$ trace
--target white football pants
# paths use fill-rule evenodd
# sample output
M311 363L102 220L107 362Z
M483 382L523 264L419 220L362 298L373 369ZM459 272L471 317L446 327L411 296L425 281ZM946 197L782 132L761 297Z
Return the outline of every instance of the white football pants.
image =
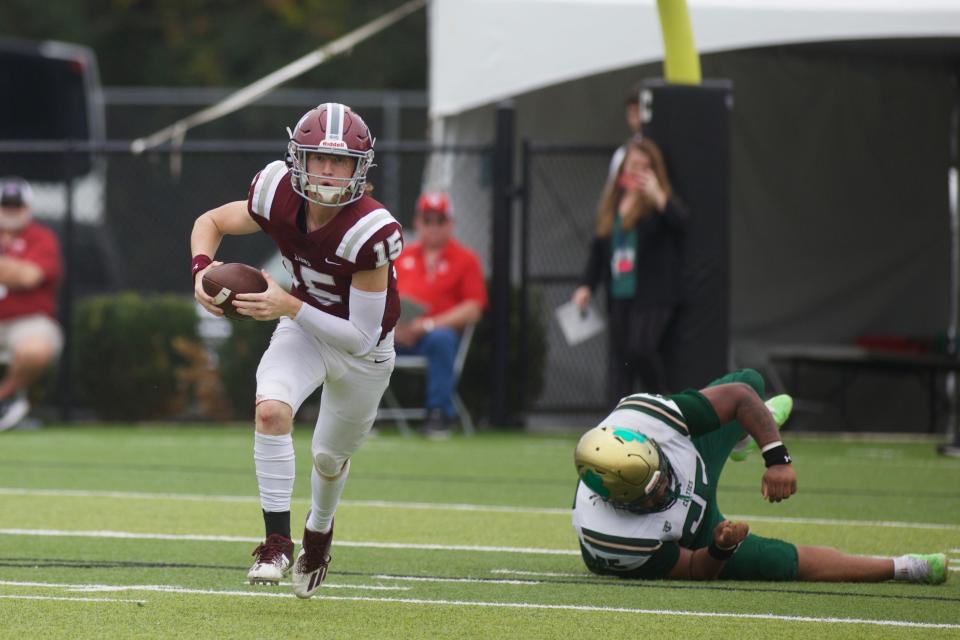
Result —
M269 346L262 356L257 372L257 401L276 400L288 404L295 415L306 398L322 384L321 403L312 443L313 464L323 475L334 476L362 443L372 427L382 396L388 385L395 361L392 332L365 357L357 357L339 350L323 342L290 319L283 316L279 321Z

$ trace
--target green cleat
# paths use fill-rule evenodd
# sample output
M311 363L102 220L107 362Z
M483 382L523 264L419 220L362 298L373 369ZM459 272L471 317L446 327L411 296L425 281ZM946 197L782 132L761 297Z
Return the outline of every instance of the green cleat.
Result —
M787 394L780 394L769 399L765 403L770 411L775 422L781 429L788 419L792 411L793 405L793 400L791 396ZM758 449L758 445L752 437L747 435L736 444L728 457L735 462L740 462L746 460L752 451Z
M747 459L752 451L758 448L758 447L754 439L751 436L747 435L736 443L736 444L729 455L729 459L737 462L741 462Z
M765 402L773 417L778 427L782 428L790 416L793 408L793 398L787 394L781 394L771 398Z
M922 582L928 584L941 584L945 582L947 578L948 568L948 559L946 555L942 553L936 553L932 554L909 554L908 557L917 561L916 568L916 572L911 572L910 580L914 582Z

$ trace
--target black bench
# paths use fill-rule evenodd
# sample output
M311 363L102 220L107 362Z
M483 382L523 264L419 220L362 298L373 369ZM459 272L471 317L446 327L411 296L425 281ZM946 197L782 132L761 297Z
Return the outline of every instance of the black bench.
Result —
M934 353L909 353L896 351L869 349L857 346L835 345L779 345L768 347L767 355L771 362L783 362L789 367L790 389L799 394L797 387L800 366L827 366L844 369L850 374L847 384L861 371L883 371L918 374L924 377L928 385L930 402L930 418L929 425L931 434L936 430L937 416L937 405L941 376L948 373L960 371L960 357ZM947 405L951 416L955 416L956 398L946 397Z

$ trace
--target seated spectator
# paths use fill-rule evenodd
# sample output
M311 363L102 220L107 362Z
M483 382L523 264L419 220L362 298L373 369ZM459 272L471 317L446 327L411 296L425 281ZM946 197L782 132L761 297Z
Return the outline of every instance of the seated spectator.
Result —
M31 189L26 181L18 177L0 178L0 351L7 357L7 368L0 382L0 432L14 427L28 414L30 406L26 396L26 389L38 379L59 354L63 344L62 331L56 320L56 298L62 267L58 239L49 228L31 220Z
M395 330L395 341L398 355L413 354L426 356L428 360L426 406L429 414L422 430L429 437L447 437L450 433L450 423L457 413L451 401L457 381L454 375L454 362L460 339L460 332L467 326L478 321L487 303L487 296L482 268L476 255L453 238L452 208L446 193L426 192L418 199L414 221L416 241L406 247L396 264L399 292L402 300L411 301L425 308L422 314L412 319L402 317Z

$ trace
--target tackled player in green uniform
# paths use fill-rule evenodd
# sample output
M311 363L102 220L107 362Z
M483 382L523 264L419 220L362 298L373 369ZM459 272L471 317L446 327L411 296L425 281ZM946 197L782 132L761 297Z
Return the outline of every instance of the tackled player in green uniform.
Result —
M891 559L849 555L829 547L798 545L749 533L748 523L727 521L717 507L717 484L726 459L745 436L753 438L763 454L767 468L762 479L762 497L774 503L787 499L797 491L797 478L778 428L789 417L793 400L783 394L763 403L764 381L756 371L745 369L726 375L700 391L691 390L671 396L637 394L623 398L611 414L582 437L577 446L575 456L579 479L572 517L586 566L596 574L642 578L880 582L890 579L938 584L945 581L949 572L945 554L913 554Z

